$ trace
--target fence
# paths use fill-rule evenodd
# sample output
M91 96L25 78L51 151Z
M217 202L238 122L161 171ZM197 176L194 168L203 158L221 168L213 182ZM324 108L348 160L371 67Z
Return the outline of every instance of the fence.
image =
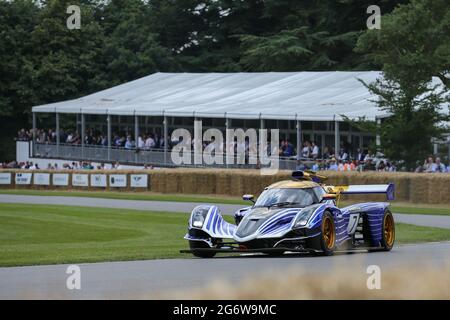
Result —
M163 149L157 149L147 150L139 149L109 148L105 146L94 146L88 145L81 147L80 145L62 144L58 145L54 144L41 144L37 143L33 149L33 157L39 158L62 159L84 161L107 162L117 162L131 164L138 164L142 165L146 164L161 167L205 167L228 168L256 168L257 158L253 158L245 157L245 164L238 164L238 158L235 154L231 165L226 163L224 155L221 155L224 163L220 164L215 163L211 165L201 164L195 164L194 157L194 152L189 153L190 164L188 163L178 164L173 162L171 155L171 150L168 150L166 156ZM279 158L279 170L294 170L296 166L296 160L291 158Z

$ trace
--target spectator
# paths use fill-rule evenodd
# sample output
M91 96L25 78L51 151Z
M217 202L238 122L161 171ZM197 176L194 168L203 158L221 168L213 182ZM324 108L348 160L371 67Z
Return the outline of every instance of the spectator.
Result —
M301 155L302 153L302 158L310 158L311 154L311 150L309 141L305 141L307 142L304 142L302 151Z
M423 169L424 167L424 172L431 173L436 171L436 166L434 162L432 157L427 157L429 158L424 161Z
M348 160L348 154L346 150L345 149L341 149L341 151L339 155L339 160L345 161Z
M366 157L366 153L365 155L364 153L359 147L357 150L356 160L360 162L364 161Z
M154 139L152 135L150 133L147 138L145 142L145 149L147 150L155 148L156 144Z
M435 172L442 173L448 172L447 171L447 170L444 164L442 163L440 158L438 157L436 157L435 168Z
M337 163L336 159L333 158L331 161L331 163L329 167L329 170L334 171L338 171L339 169L339 167Z
M145 145L145 143L141 135L140 137L139 135L138 139L137 148L140 149L144 149Z
M313 141L312 143L312 150L311 155L314 160L316 160L319 156L319 148Z
M133 141L131 135L128 135L125 143L125 149L133 149L135 148L135 144L134 139Z
M286 157L290 157L294 155L294 148L292 144L287 140L285 141L284 142L284 150L282 154L282 155Z

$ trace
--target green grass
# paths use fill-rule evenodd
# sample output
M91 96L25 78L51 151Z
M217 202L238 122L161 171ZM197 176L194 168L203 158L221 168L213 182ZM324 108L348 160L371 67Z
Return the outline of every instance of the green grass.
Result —
M450 240L450 229L439 228L418 226L409 224L396 223L396 244L421 243L425 242L448 241Z
M188 247L183 237L187 229L187 214L130 210L46 205L12 204L0 204L0 266L10 266L67 263L131 260L190 257L179 253L180 249ZM397 243L406 243L450 240L450 230L397 224ZM228 221L232 221L232 216L225 216Z
M0 190L0 194L24 195L45 196L64 196L81 197L100 198L115 199L136 200L159 201L182 202L220 203L225 204L249 204L241 199L222 196L218 197L211 196L193 195L167 194L143 192L125 192L103 191L58 191L50 190L10 189L4 189Z

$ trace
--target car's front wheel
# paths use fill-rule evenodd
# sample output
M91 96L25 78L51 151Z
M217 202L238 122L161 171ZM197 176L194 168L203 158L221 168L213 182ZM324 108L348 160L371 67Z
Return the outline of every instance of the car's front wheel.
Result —
M216 253L215 252L207 251L195 251L195 249L199 249L210 248L210 247L206 242L202 241L194 241L190 240L189 243L190 249L193 250L193 255L197 257L204 258L210 258L214 257Z

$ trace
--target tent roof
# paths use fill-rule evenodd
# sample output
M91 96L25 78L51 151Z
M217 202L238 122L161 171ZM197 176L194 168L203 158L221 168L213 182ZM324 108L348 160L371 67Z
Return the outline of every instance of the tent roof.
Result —
M189 117L208 117L221 118L299 120L324 121L340 120L342 115L352 118L365 116L368 120L388 115L378 109L372 100L377 100L358 79L371 83L382 74L376 70L366 72L292 72L280 73L276 72L264 73L157 73L111 88L78 99L32 107L32 112L59 113L106 114L117 115L135 115Z

